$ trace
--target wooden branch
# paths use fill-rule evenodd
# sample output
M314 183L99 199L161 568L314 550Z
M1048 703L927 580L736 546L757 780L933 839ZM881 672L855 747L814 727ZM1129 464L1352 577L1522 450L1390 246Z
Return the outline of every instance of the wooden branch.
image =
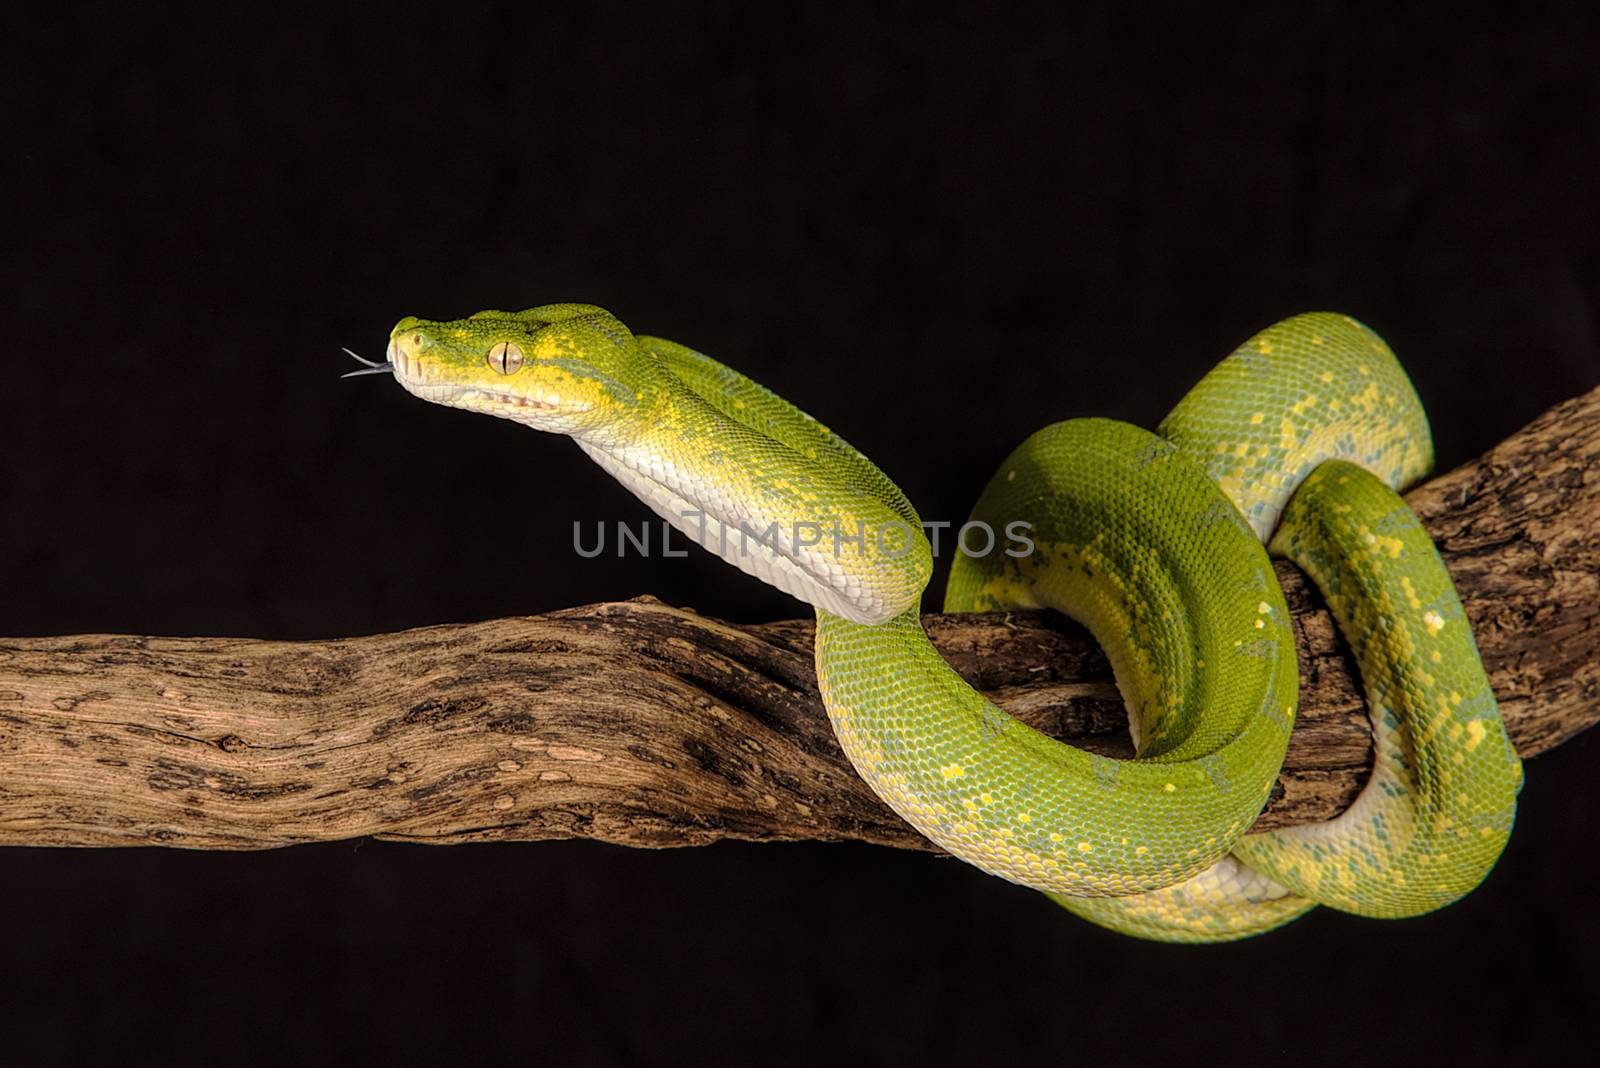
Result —
M725 838L855 840L909 848L932 848L865 789L836 746L815 692L809 621L735 627L645 598L527 617L361 638L295 643L235 639L95 636L0 640L0 843L89 846L151 844L243 850L364 836L431 842L586 837L643 847L697 845ZM1481 458L1413 492L1408 498L1440 545L1464 599L1513 739L1525 757L1561 743L1600 717L1600 388L1557 407ZM931 636L959 672L1010 712L1052 734L1105 754L1130 754L1124 715L1105 660L1077 626L1038 613L926 617ZM1313 590L1291 565L1278 565L1299 636L1303 698L1285 772L1258 828L1325 819L1356 795L1370 762L1370 738L1347 650Z

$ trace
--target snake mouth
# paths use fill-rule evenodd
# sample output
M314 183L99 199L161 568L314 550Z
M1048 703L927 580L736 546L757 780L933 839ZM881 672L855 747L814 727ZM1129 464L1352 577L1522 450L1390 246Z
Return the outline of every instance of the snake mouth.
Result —
M540 393L529 395L486 390L479 387L465 387L453 398L444 402L456 406L514 417L546 413L565 415L578 415L589 411L593 406L588 403L573 401Z
M423 383L402 383L412 392L445 405L522 420L529 416L558 415L578 415L589 411L593 405L538 395L515 394L447 384L431 386Z
M523 394L491 390L476 386L449 382L429 381L424 377L404 374L398 363L395 367L395 378L404 389L422 399L447 406L462 408L484 413L509 416L515 418L542 414L577 415L589 411L593 405L541 393Z
M502 407L541 411L576 411L587 410L587 405L564 404L539 397L489 391L475 388L464 389L459 399L464 404L485 403L491 407Z

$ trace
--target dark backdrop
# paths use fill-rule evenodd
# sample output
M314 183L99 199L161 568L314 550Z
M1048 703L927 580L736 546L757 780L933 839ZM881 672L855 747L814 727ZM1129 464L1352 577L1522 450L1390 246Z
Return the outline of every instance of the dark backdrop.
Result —
M1442 468L1476 455L1550 405L1600 382L1596 32L1592 16L1511 8L1494 16L1315 3L1208 10L1187 22L1112 4L942 16L910 3L863 15L839 9L462 6L357 19L277 4L254 12L36 4L0 70L7 152L0 635L85 631L330 637L529 612L647 592L738 621L798 616L800 606L709 559L580 561L569 549L573 521L640 519L644 510L565 442L414 401L383 380L338 381L344 344L376 357L393 320L576 298L722 357L827 420L893 474L927 517L959 519L1004 453L1035 426L1090 413L1152 425L1207 367L1255 329L1303 308L1339 308L1367 320L1401 353L1434 419ZM956 864L869 848L741 845L655 854L579 842L438 849L355 842L250 855L16 849L0 852L0 987L6 1055L127 1056L135 1063L423 1055L550 1062L965 1058L965 1063L1268 1057L1305 1065L1392 1054L1502 1063L1594 1050L1599 978L1591 851L1600 825L1593 735L1531 763L1517 835L1489 883L1459 908L1393 925L1321 912L1257 942L1200 950L1140 944L1087 927L1035 895Z

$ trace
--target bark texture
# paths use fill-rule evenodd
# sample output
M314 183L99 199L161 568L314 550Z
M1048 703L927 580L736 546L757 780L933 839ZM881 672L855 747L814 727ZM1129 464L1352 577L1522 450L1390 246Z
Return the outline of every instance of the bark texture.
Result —
M319 642L94 635L0 640L0 844L101 846L153 844L210 849L252 849L363 836L430 842L586 837L645 847L698 845L725 838L850 840L933 849L863 786L834 742L814 686L809 620L737 627L643 598L528 617ZM1439 545L1461 592L1513 740L1525 758L1563 742L1600 716L1600 389L1559 405L1483 457L1413 491L1408 498ZM1052 735L1109 755L1131 755L1122 707L1105 659L1076 625L1038 613L925 617L932 638L958 671L1006 710ZM1298 722L1279 784L1257 827L1313 822L1337 814L1356 796L1371 764L1370 736L1349 653L1315 591L1292 565L1278 564L1299 640L1303 689Z

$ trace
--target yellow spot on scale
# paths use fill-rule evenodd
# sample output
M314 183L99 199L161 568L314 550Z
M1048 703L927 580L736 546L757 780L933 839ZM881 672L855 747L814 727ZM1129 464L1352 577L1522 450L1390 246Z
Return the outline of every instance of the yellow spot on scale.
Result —
M983 804L993 804L993 797L991 793L987 792L984 792L980 795L980 799Z
M1143 855L1148 853L1148 848L1142 845L1135 848L1135 853L1139 855Z
M1176 788L1175 784L1169 782L1164 785L1164 792L1174 792Z
M1052 832L1049 837L1051 842L1058 843L1064 840L1063 836L1058 832Z
M941 767L940 770L943 777L947 781L963 777L965 774L964 766L953 763Z
M1433 650L1430 655L1430 659L1435 663L1439 663L1442 662L1442 653L1438 650Z
M1258 603L1257 612L1263 614L1270 613L1272 607L1268 603L1263 601Z
M1468 740L1465 744L1467 751L1473 751L1483 740L1486 735L1487 731L1482 721L1472 720L1467 725Z
M1263 354L1270 355L1273 351L1273 347L1270 341L1266 340L1263 340L1258 343L1258 351Z
M1324 340L1321 335L1314 335L1310 340L1311 344L1319 346L1323 344Z
M1332 384L1335 377L1332 372L1323 372L1320 377L1320 380L1325 384Z
M1086 853L1092 852L1093 848L1092 844L1087 841L1081 841L1077 843L1077 847L1081 852Z
M1261 424L1264 420L1265 417L1263 412L1258 412L1252 413L1251 420L1252 424Z
M1018 818L1019 822L1027 823L1031 822L1031 813L1024 812L1019 814Z
M1265 629L1265 621L1258 619L1254 623L1255 629Z
M1437 634L1440 629L1445 625L1445 622L1438 612L1431 610L1423 615L1423 620L1428 629L1431 634Z

